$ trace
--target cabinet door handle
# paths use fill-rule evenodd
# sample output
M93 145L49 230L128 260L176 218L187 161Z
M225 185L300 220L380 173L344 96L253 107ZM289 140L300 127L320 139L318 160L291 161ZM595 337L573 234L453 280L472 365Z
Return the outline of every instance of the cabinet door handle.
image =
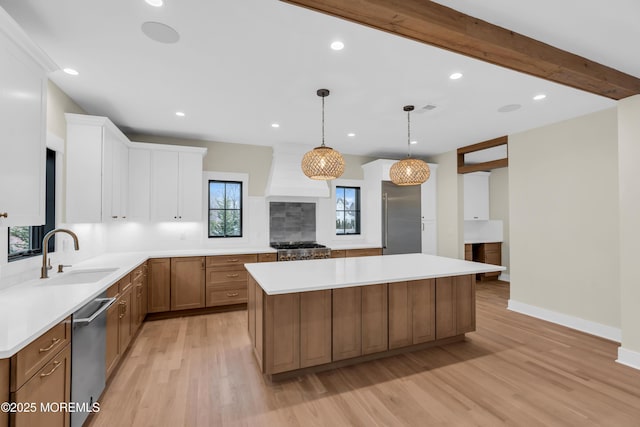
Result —
M239 277L239 274L237 273L233 274L227 274L226 277L229 278L234 278Z
M54 366L49 372L40 374L40 377L46 377L52 375L62 363L58 361L55 361L53 362Z
M229 297L234 297L239 295L239 293L237 292L233 292L235 293L228 293L226 294L228 298Z
M231 259L226 262L231 262L229 263L233 262L237 262L240 260L238 259Z
M60 339L58 338L53 338L52 341L51 345L45 348L40 348L39 351L40 353L49 351L56 345L60 342Z

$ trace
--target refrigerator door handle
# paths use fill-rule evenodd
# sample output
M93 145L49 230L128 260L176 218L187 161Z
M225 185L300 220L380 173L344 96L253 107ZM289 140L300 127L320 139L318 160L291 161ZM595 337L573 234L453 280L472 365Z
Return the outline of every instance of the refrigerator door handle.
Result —
M383 193L384 207L383 219L384 227L384 236L383 249L387 249L388 235L388 195L385 191L385 193Z

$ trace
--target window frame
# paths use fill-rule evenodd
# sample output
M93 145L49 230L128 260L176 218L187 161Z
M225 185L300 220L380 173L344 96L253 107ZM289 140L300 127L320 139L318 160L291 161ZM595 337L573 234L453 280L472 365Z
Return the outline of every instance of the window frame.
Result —
M243 238L244 230L244 182L240 180L230 179L219 179L211 178L207 180L207 234L208 238L220 239L233 238ZM219 236L211 235L210 232L211 217L210 215L212 210L216 210L231 211L239 211L240 231L239 235L226 235L226 229L225 231L225 235ZM238 184L240 187L239 195L240 209L227 209L226 207L223 209L211 209L211 183L221 183L225 184L225 207L226 205L226 184Z
M30 247L28 250L11 254L10 249L11 228L18 228L16 227L8 227L7 234L7 262L12 262L42 255L43 250L41 246L42 240L47 233L55 228L56 204L56 151L47 147L46 151L45 204L45 224L36 226L18 226L21 227L29 227ZM55 239L50 239L48 243L48 252L55 252Z
M356 216L356 232L346 232L345 226L338 228L336 222L335 227L335 236L357 236L362 234L362 190L360 186L350 185L335 185L335 194L334 215L339 212L343 212L343 219L346 212L355 212ZM346 192L346 190L351 189L356 191L356 199L357 209L346 209L346 204L344 209L340 210L337 209L338 193L339 188ZM339 232L340 229L344 232Z

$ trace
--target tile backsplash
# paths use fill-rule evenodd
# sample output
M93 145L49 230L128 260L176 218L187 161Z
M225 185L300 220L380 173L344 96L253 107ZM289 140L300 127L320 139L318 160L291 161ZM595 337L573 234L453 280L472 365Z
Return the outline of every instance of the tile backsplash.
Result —
M316 241L316 203L280 202L270 202L269 211L269 218L270 242L299 241Z

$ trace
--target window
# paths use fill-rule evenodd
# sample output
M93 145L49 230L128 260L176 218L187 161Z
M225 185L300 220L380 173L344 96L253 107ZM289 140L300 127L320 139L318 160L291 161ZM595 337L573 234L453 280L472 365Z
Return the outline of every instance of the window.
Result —
M209 237L242 237L242 182L234 181L229 181L209 180Z
M37 226L29 226L9 227L8 252L8 262L40 255L43 251L41 246L44 235L55 228L55 177L56 173L55 169L56 158L55 151L47 149L46 160L46 187L45 224ZM54 239L50 239L49 244L48 251L53 253L55 246Z
M360 187L346 187L336 186L336 234L339 235L360 234Z

